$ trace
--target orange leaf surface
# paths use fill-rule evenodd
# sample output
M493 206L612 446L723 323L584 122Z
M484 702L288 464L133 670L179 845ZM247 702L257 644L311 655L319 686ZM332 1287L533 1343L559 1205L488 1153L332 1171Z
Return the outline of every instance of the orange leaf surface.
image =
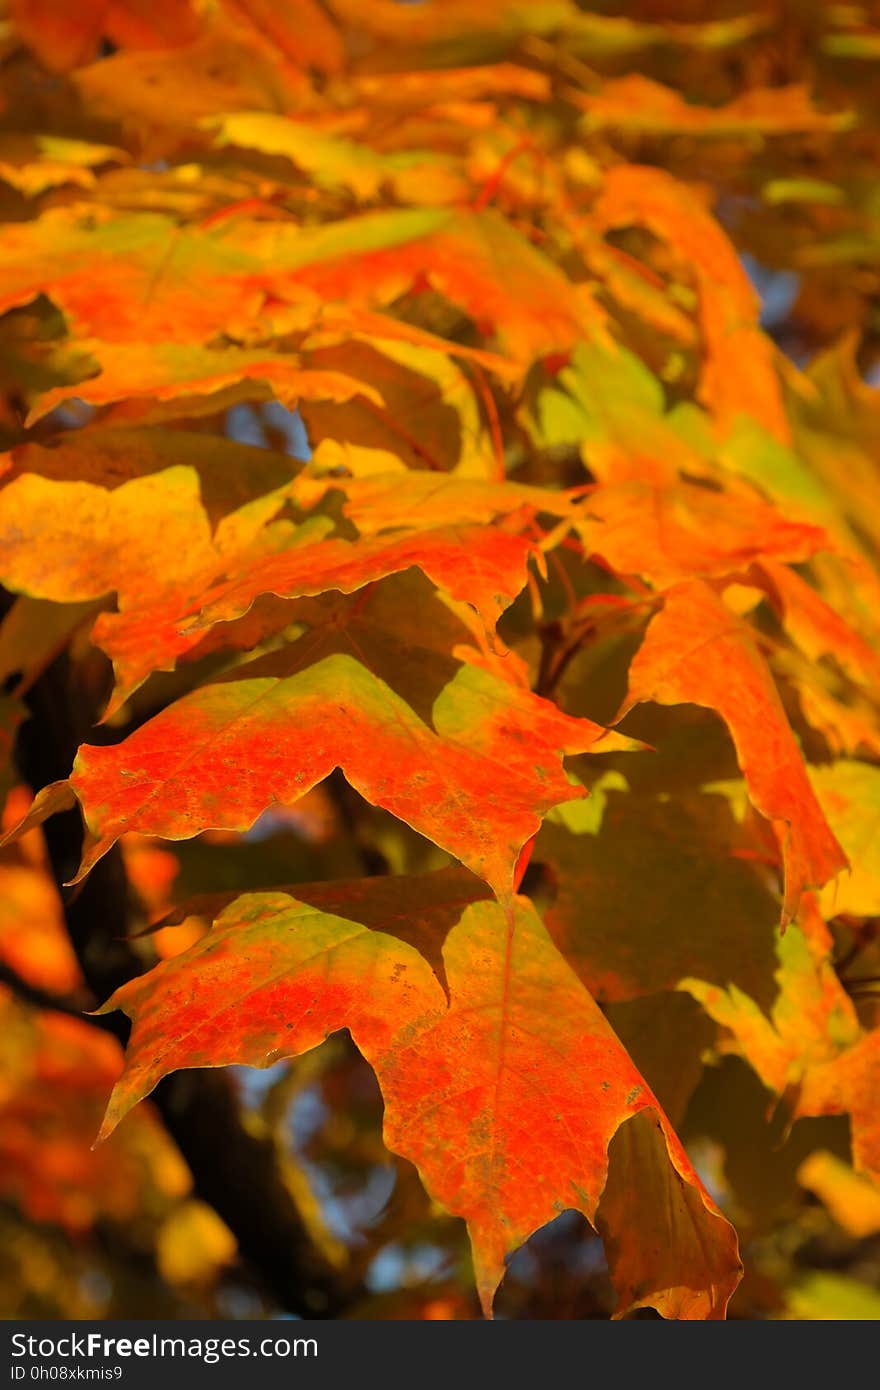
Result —
M875 689L880 681L880 655L873 644L850 624L813 588L794 571L765 554L760 559L759 572L763 574L771 600L778 609L785 627L808 659L814 662L833 655L855 680Z
M539 356L572 348L579 339L604 336L604 315L584 286L572 287L546 257L493 212L459 213L454 222L392 251L380 250L325 260L302 269L297 280L322 296L368 305L386 304L414 287L432 288L467 313L481 330L495 333L503 351L525 365Z
M668 135L691 134L699 137L720 139L755 132L763 135L818 132L844 128L852 122L852 112L822 112L812 104L806 84L750 90L724 106L708 106L686 101L675 91L639 74L633 74L605 84L601 92L580 98L589 124Z
M424 471L408 470L404 473L376 474L368 477L351 479L328 478L324 485L342 491L346 498L344 511L363 535L412 524L417 517L420 528L485 523L521 510L530 513L545 512L557 517L579 517L583 511L583 489L554 492L506 480L502 483Z
M415 565L452 597L471 604L491 631L505 608L525 585L527 560L535 549L523 538L498 530L475 527L428 531L416 536L380 538L351 543L332 539L263 558L243 572L207 591L199 617L185 626L198 631L220 622L229 622L246 613L259 595L269 593L285 598L320 593L333 589L348 593L378 579Z
M567 718L529 691L505 697L510 713L492 714L505 685L482 672L444 692L432 729L381 679L350 655L331 655L297 670L315 645L308 635L287 655L266 658L177 702L116 747L81 747L69 785L81 802L92 842L81 865L80 876L127 830L182 840L209 828L246 829L274 802L290 804L339 766L361 795L418 829L481 876L503 900L510 896L518 855L548 809L581 793L566 780L561 764L562 751L588 751L608 734L589 720ZM45 818L64 795L63 785L42 795L45 813L36 805L26 823ZM231 781L237 786L234 801L226 795Z
M730 427L739 414L749 414L780 440L788 440L790 432L782 402L772 343L757 327L757 299L734 248L721 229L690 190L663 171L632 165L620 165L610 170L594 213L600 228L642 226L675 247L675 254L696 278L700 297L700 320L707 356L701 379L701 396L718 417L722 430Z
M368 213L327 226L301 227L291 220L269 223L239 218L213 226L180 226L167 216L152 212L96 216L91 208L77 204L47 210L30 222L4 225L0 237L0 309L19 307L44 292L57 304L82 338L104 344L129 342L139 347L144 365L151 360L143 345L156 343L172 354L187 344L208 343L218 335L250 322L261 310L269 293L295 305L305 327L313 322L320 305L301 282L307 273L319 274L319 262L334 262L344 250L368 256L412 240L428 248L426 236L450 217L447 211L409 209Z
M880 1183L880 1122L878 1118L877 1097L880 1086L880 1030L875 1029L832 1060L817 1065L806 1073L798 1103L798 1111L802 1114L849 1114L851 1118L854 1167Z
M349 542L333 539L310 543L307 525L289 537L294 544L266 555L251 555L197 574L203 585L197 601L191 597L195 585L181 586L176 595L168 588L157 601L130 608L124 613L102 615L94 629L94 639L113 660L117 678L117 699L129 694L153 671L172 669L178 659L194 649L217 624L229 624L246 615L262 594L290 598L331 592L352 593L387 576L416 567L453 598L466 603L477 612L488 634L492 632L500 615L526 583L533 546L523 538L501 531L473 526ZM217 643L237 646L238 628L217 633ZM210 576L225 569L231 578L210 586Z
M644 481L602 486L589 496L584 509L588 517L576 526L588 553L600 558L619 574L639 574L660 589L694 576L719 577L746 569L753 559L773 556L794 561L804 560L828 543L822 529L790 521L758 499L712 491L698 485L653 487Z
M199 478L193 469L184 466L130 480L112 490L87 482L56 482L28 472L12 480L0 492L0 577L10 589L63 603L93 600L117 591L123 606L152 589L162 590L220 562L200 497Z
M635 1284L670 1317L720 1317L739 1275L734 1235L702 1188L661 1110L595 1004L556 952L528 901L517 900L515 927L494 903L466 905L449 892L456 878L401 881L398 887L429 930L439 933L450 993L447 999L423 956L358 912L366 887L348 895L343 884L241 898L227 909L207 936L188 951L117 991L103 1009L122 1008L134 1021L125 1074L113 1093L103 1134L165 1075L176 1068L243 1062L261 1067L312 1048L334 1030L346 1027L375 1071L385 1100L385 1137L390 1148L415 1162L432 1196L469 1224L479 1290L487 1313L510 1254L537 1228L570 1206L594 1222L608 1172L608 1143L623 1125L644 1113L664 1142L629 1159L677 1214L669 1229L684 1228L673 1287L664 1287L661 1249L625 1247L620 1261L621 1313L637 1302Z
M27 418L30 426L72 397L100 407L118 401L175 401L183 397L208 397L242 383L255 383L248 393L254 399L275 398L292 407L302 399L324 399L344 401L361 394L381 406L381 396L368 385L343 374L306 368L294 355L250 349L218 349L186 347L175 343L124 346L84 340L83 345L99 364L100 372L73 385L53 388L38 397Z

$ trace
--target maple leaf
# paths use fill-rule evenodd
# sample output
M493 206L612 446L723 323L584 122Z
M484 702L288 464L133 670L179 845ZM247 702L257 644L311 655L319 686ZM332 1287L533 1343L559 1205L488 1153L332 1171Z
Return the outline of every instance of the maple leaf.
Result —
M48 67L58 69L72 67L91 57L99 42L106 5L103 0L90 0L74 15L64 12L62 7L53 0L39 0L33 5L27 5L21 0L16 0L12 11L16 26L24 39L35 47Z
M728 1047L746 1057L771 1092L789 1096L793 1116L850 1114L853 1134L853 1155L856 1169L880 1179L880 1137L875 1100L880 1064L880 1030L862 1030L851 1001L831 965L831 936L814 902L809 901L797 927L780 940L778 948L780 990L769 1017L735 985L723 990L692 978L681 983L729 1033Z
M332 590L348 593L387 575L417 565L438 587L475 608L491 632L502 612L526 583L526 561L535 551L526 539L502 531L473 526L422 532L414 536L388 536L356 542L330 540L261 558L254 565L205 592L203 608L190 626L197 630L244 615L261 594L272 593L285 599Z
M880 1181L880 1124L877 1117L876 1097L880 1076L880 1031L875 1029L866 1033L853 1045L834 1058L817 1064L806 1072L797 1104L798 1114L849 1114L851 1118L853 1162L857 1171L866 1174L876 1182Z
M343 252L369 255L425 236L450 217L447 211L408 209L372 212L324 226L302 228L290 220L270 223L240 218L210 226L179 226L172 218L152 211L115 214L77 204L46 210L30 222L3 226L3 266L0 275L0 307L9 310L44 292L58 305L83 339L107 344L129 342L140 349L145 367L150 361L144 344L156 343L174 362L187 363L186 344L205 344L255 317L269 293L298 307L304 327L312 323L318 306L314 295L303 289L302 278L310 269L318 276L318 262L335 260ZM65 246L66 254L58 258L58 244Z
M845 587L865 596L858 606L858 627L869 624L877 583L870 547L865 548L863 530L865 519L870 525L870 508L865 512L861 485L856 488L857 498L844 502L835 476L819 464L826 451L817 449L816 436L805 433L796 416L793 423L797 441L797 451L780 443L743 416L723 445L719 456L726 471L746 478L765 495L784 507L791 518L825 526L841 559L846 577ZM834 593L834 608L848 607L856 595L850 594L848 604L843 585L837 584ZM854 472L863 473L863 462L856 457L852 460ZM838 452L843 446L836 438L833 446Z
M721 429L729 428L739 413L750 415L783 442L791 436L782 402L772 345L758 328L756 295L735 252L722 231L693 194L664 171L632 165L620 165L610 170L594 211L599 227L643 226L670 244L696 277L700 298L700 321L705 344L705 359L701 380L701 396L717 415Z
M268 0L237 0L234 5L226 4L223 19L233 24L236 30L247 34L252 42L259 42L274 58L279 51L284 59L296 68L308 68L331 74L341 70L344 62L344 41L336 25L318 0L291 0L281 9ZM209 13L202 21L210 25L213 18Z
M221 561L212 541L210 525L201 503L198 473L190 466L182 466L130 479L112 490L89 482L60 482L26 471L0 491L0 569L5 585L14 590L58 602L85 602L118 591L123 606L152 589L161 591Z
M852 111L822 112L813 105L806 84L750 90L725 106L713 107L687 102L675 91L641 75L633 74L606 83L600 93L580 98L589 126L607 125L619 129L669 135L687 134L717 140L760 130L762 136L845 129L854 122Z
M678 482L682 473L700 479L706 472L705 460L695 444L675 427L666 407L662 385L634 354L621 347L610 348L601 344L579 344L553 381L538 392L536 400L524 414L524 422L540 446L553 448L568 445L576 447L589 471L602 483L620 483L632 480L660 485Z
M172 706L116 747L81 747L69 784L82 804L93 842L80 867L83 874L127 830L184 839L210 827L246 830L274 802L290 803L340 765L357 791L429 837L483 877L503 899L510 895L517 858L548 808L578 795L561 771L561 753L593 747L608 732L590 721L570 719L524 691L513 724L483 725L493 705L485 690L460 681L442 704L433 731L385 683L353 657L340 654L299 665L313 644L307 636L302 647L238 668L233 679L203 687ZM526 730L536 714L547 723L532 740ZM237 788L234 803L224 795L232 777Z
M118 684L116 702L126 698L152 671L172 669L219 622L229 627L265 593L289 598L335 590L348 593L415 565L451 597L473 606L488 632L526 582L528 557L542 558L531 542L513 532L475 524L519 511L527 520L543 501L539 489L456 483L429 475L394 486L396 512L383 510L389 524L419 517L417 529L358 540L318 540L334 523L316 514L299 526L273 519L287 497L300 497L309 508L331 487L348 492L347 513L386 530L382 511L357 504L358 492L340 482L316 483L294 478L289 463L264 452L177 431L120 431L112 428L85 431L72 442L16 449L0 497L0 573L9 588L58 602L85 602L117 591L119 614L100 614L92 635L114 660ZM562 495L546 508L576 515L577 502ZM463 526L429 530L431 512L442 522L463 520ZM242 494L239 468L248 467L252 491ZM187 467L165 467L185 449ZM33 543L52 536L51 554ZM365 496L377 497L374 482Z
M95 616L95 604L116 591L118 614L99 614L91 636L97 641L116 624L127 632L143 610L165 616L170 639L188 645L178 634L174 615L192 605L231 560L255 547L314 539L333 524L317 517L299 526L273 519L295 486L295 465L281 456L194 432L94 428L54 439L50 446L26 445L11 452L0 498L0 572L6 587L31 597L20 599L0 631L0 660L12 671L38 670L42 652L49 658L66 635ZM132 684L136 686L152 668L144 638L132 656ZM120 655L120 682L130 671ZM39 545L51 537L51 553Z
M576 525L588 555L600 558L618 574L637 573L660 589L692 577L721 577L747 569L752 559L777 556L781 559L804 560L828 542L822 530L790 522L759 500L715 492L686 482L660 488L636 481L601 487L591 494L584 510L587 516Z
M313 466L316 471L344 470L357 475L409 468L433 470L435 477L446 469L477 477L492 477L498 473L498 457L471 375L486 363L497 371L499 362L486 357L468 358L460 365L451 360L446 345L427 338L426 343L385 340L378 336L384 325L377 323L377 333L368 341L347 341L337 346L316 346L308 352L311 369L333 370L369 382L381 393L383 405L379 410L366 395L338 404L322 400L305 403L302 413L313 447Z
M307 123L266 111L241 111L202 122L215 131L214 142L219 148L234 145L287 159L323 189L347 189L363 202L374 198L386 184L414 203L429 205L452 204L467 197L470 189L467 181L451 162L445 166L434 151L407 151L384 154L347 138L324 133Z
M47 441L16 446L6 456L6 485L31 473L56 485L55 496L74 512L76 492L65 492L62 485L86 483L111 492L134 480L153 476L157 493L152 505L160 509L163 486L182 478L174 469L193 469L198 478L198 496L215 542L223 551L241 543L242 528L246 523L255 534L276 502L288 492L301 467L296 460L279 453L194 429L120 427L93 425L52 435ZM200 544L195 511L188 521L196 549ZM15 506L20 519L28 519L28 508L23 494ZM98 535L89 533L91 548L98 546ZM115 521L120 532L126 528L122 515ZM164 515L164 526L171 525L171 515Z
M650 622L646 636L630 668L629 689L621 714L645 699L664 704L693 703L715 709L728 725L752 802L776 827L781 841L785 870L783 922L794 916L805 888L822 886L848 865L847 858L831 831L808 780L806 769L771 677L747 629L705 583L695 582L668 590L661 612Z
M479 1292L488 1313L508 1256L539 1226L570 1205L595 1222L607 1176L609 1141L633 1117L651 1117L626 1155L628 1192L647 1181L669 1214L665 1233L677 1242L674 1283L665 1288L664 1247L627 1242L615 1191L602 1217L611 1229L610 1253L621 1291L619 1315L647 1300L672 1317L719 1317L739 1275L733 1234L701 1187L661 1110L592 1000L556 952L528 901L518 900L514 932L504 911L490 902L466 905L470 892L459 873L398 883L389 925L369 902L373 884L298 887L295 895L252 895L233 902L198 945L116 992L103 1009L121 1008L134 1020L125 1073L113 1093L102 1133L108 1132L171 1069L242 1062L262 1066L308 1049L344 1026L375 1070L385 1101L385 1137L390 1148L415 1162L431 1194L469 1224ZM393 933L402 903L419 933L440 934L449 1001L424 957ZM649 1136L661 1129L660 1153ZM199 1003L190 1005L196 981Z
M850 759L838 759L833 764L809 768L810 779L829 822L850 860L850 871L828 886L822 896L822 905L829 915L845 913L869 917L880 915L880 770L874 765Z
M0 138L0 178L29 197L37 197L51 187L70 184L89 189L97 184L95 169L108 164L125 164L129 158L125 151L112 146L51 135L19 136Z
M355 0L334 0L333 9L339 16L361 23L366 31L389 43L441 43L455 37L460 42L467 37L503 50L523 35L559 35L579 56L619 56L634 50L641 52L654 46L676 45L714 48L736 43L764 26L761 16L748 15L728 20L697 23L653 22L621 16L590 13L565 0L537 8L526 0L484 0L477 11L462 0L448 0L441 11L435 7L426 13L397 10L392 0L379 0L365 16L356 7Z
M73 82L91 109L108 119L136 121L175 133L188 132L201 119L229 109L277 109L278 101L294 106L308 94L309 83L299 66L279 59L278 49L264 38L260 23L248 23L240 1L205 12L206 25L190 36L192 41L156 47L150 43L101 58L75 72ZM322 12L313 4L307 9L307 24L327 27ZM183 9L177 0L170 0L172 17ZM276 28L296 28L276 19Z
M34 220L3 229L4 266L0 283L0 302L4 310L27 302L42 292L48 294L85 337L113 341L163 339L175 344L216 334L230 318L245 311L256 291L240 277L255 268L254 261L234 248L226 249L221 241L178 229L170 219L157 214L95 218L90 209L62 207L49 210ZM203 296L207 275L213 279L211 300ZM66 256L58 258L58 244L66 246Z
M344 511L363 536L411 524L416 516L421 528L487 523L517 513L546 513L554 517L575 519L582 516L584 488L553 491L507 480L503 482L415 470L350 479L330 478L321 481L326 488L341 491L345 497Z
M198 601L191 600L192 586L174 595L167 591L156 601L117 615L103 615L94 628L94 638L114 661L117 678L117 702L126 697L153 671L172 669L177 661L202 643L206 634L219 623L225 626L217 645L238 645L235 620L247 615L262 595L292 598L334 591L350 594L382 578L417 566L441 589L475 609L488 633L527 580L527 562L534 548L522 537L475 527L356 541L322 540L310 545L311 531L308 523L289 538L292 543L265 556L258 553L244 569L243 562L225 566L231 577L212 586L205 571ZM467 551L467 563L462 563L462 547Z
M186 347L175 343L132 345L107 344L88 339L79 344L101 368L95 375L71 385L53 388L36 398L26 420L29 427L72 397L100 407L118 401L178 402L180 398L209 397L241 383L254 383L245 393L248 399L276 399L294 408L302 399L313 398L343 401L362 394L381 407L382 397L371 386L340 373L308 369L293 355L256 349ZM191 398L177 408L180 415L197 413ZM209 400L206 411L211 414L218 406ZM148 419L148 410L143 410L140 418Z
M509 895L519 854L551 805L583 795L562 771L562 753L638 746L590 720L570 717L516 682L517 668L500 655L483 667L453 660L449 644L469 638L469 630L404 574L352 600L326 599L303 601L298 639L230 671L223 680L200 688L168 708L116 747L82 747L70 782L40 792L24 825L38 823L76 793L95 841L82 861L84 873L125 830L186 838L210 827L247 829L268 806L298 799L339 765L364 797L386 808L483 875L500 897ZM284 604L281 616L270 614L270 628L289 627L294 617ZM236 777L238 790L234 802L221 789Z
M549 260L492 211L461 213L433 230L390 253L382 250L324 258L299 271L298 282L321 295L368 306L386 304L416 286L430 287L468 314L482 330L496 333L501 350L526 366L536 357L573 348L579 339L604 336L604 315L585 286L572 287Z
M659 1100L671 1123L678 1129L687 1115L689 1105L703 1076L705 1057L711 1053L718 1029L714 1023L691 996L683 992L663 990L631 999L602 1005L609 1022ZM583 980L576 958L563 951L567 959Z
M95 56L101 37L107 35L119 46L147 47L173 45L194 37L197 31L196 13L190 0L157 0L147 16L136 0L88 0L73 13L57 0L37 0L33 5L21 0L12 0L12 14L19 33L36 48L43 62L52 69L62 69L79 65Z
M771 600L780 613L784 627L811 663L832 655L854 680L871 689L880 679L880 656L874 644L795 571L764 554L756 567Z
M547 865L555 884L555 896L546 911L546 922L553 939L590 991L601 1000L622 1000L675 988L686 974L725 984L732 983L762 1001L773 994L774 938L779 906L744 853L726 801L720 796L648 796L629 789L620 773L608 773L594 785L589 800L562 807L541 830L533 861Z
M778 994L766 1014L752 997L733 984L722 988L691 978L682 984L735 1039L730 1046L742 1052L771 1091L782 1096L789 1086L798 1085L814 1066L838 1057L839 1053L857 1043L861 1031L852 1004L830 965L830 935L812 900L807 900L798 927L778 938L776 947Z

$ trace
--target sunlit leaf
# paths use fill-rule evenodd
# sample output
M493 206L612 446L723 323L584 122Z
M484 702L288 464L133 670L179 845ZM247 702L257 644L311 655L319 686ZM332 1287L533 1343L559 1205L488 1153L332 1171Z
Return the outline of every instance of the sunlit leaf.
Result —
M358 896L348 905L343 888L300 890L300 898L258 894L232 905L201 944L114 995L104 1008L123 1008L135 1020L127 1073L113 1095L104 1133L170 1069L242 1060L259 1066L308 1049L345 1026L375 1070L385 1098L385 1137L390 1147L416 1163L431 1194L469 1224L480 1294L488 1311L508 1256L534 1229L572 1205L594 1221L608 1171L608 1143L626 1121L651 1119L639 1131L644 1146L626 1157L663 1196L680 1259L671 1277L662 1264L665 1244L634 1249L618 1234L616 1206L606 1204L612 1264L620 1281L621 1312L638 1303L637 1284L672 1317L720 1317L738 1274L733 1235L700 1185L656 1102L590 997L560 959L530 905L520 902L514 924L498 906L451 903L425 911L423 893L433 897L431 880L400 885L433 930L441 933L450 994L448 1003L430 967L411 946L360 922ZM182 1030L174 1022L197 977L201 1003ZM234 979L236 996L247 995L246 1011L229 994ZM532 1031L536 1007L543 1021L540 1035ZM237 952L246 937L245 975ZM663 1136L656 1148L649 1137L657 1128Z

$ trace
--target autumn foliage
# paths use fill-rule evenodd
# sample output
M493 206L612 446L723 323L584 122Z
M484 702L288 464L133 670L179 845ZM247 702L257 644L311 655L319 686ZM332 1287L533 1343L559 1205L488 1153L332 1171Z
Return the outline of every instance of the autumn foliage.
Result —
M560 1317L795 1318L880 1317L880 838L880 466L878 208L880 17L871 5L481 0L9 0L3 35L0 131L0 718L5 844L0 861L0 1230L15 1259L0 1271L4 1315L299 1314L354 1317Z

